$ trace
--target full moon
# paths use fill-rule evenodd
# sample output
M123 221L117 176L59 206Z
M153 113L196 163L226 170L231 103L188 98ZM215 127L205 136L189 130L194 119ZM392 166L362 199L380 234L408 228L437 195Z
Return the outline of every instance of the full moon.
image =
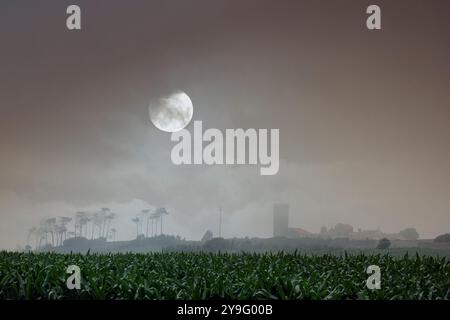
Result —
M176 91L166 96L164 96L150 102L149 107L149 113L150 119L155 126L159 129L166 132L175 132L181 130L187 126L191 120L193 115L193 105L189 96L184 91Z

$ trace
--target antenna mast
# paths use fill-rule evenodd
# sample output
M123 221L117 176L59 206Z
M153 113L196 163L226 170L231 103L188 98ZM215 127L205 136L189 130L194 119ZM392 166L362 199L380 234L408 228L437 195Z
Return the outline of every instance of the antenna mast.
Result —
M219 238L221 238L222 221L222 208L220 205L219 210Z

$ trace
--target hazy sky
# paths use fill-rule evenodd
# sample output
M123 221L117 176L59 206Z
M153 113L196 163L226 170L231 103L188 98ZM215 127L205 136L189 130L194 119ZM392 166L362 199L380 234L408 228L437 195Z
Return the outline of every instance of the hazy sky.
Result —
M107 205L121 216L115 223L120 239L132 238L135 229L130 219L143 208L164 205L170 211L164 232L198 240L208 228L217 233L218 205L224 207L223 236L272 236L272 203L281 201L290 203L291 224L317 233L322 225L331 226L338 222L350 223L358 228L395 232L406 227L416 227L423 238L450 231L450 34L450 1L275 1L255 0L233 1L218 0L100 1L34 1L2 0L0 4L0 248L12 248L25 242L27 229L45 217L73 214L80 209L93 210ZM184 90L194 103L194 120L202 120L205 128L280 128L280 170L276 176L260 176L258 166L174 166L169 156L173 145L169 134L155 129L148 117L148 102L172 90ZM82 31L67 31L65 22L67 5L75 3L82 8ZM367 6L375 3L382 8L382 31L368 31L365 26Z

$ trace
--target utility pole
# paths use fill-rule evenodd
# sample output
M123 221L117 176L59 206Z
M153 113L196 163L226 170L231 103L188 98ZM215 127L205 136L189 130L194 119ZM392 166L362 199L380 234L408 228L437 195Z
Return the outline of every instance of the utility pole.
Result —
M221 233L222 229L221 231L222 227L222 208L220 205L219 210L219 238L221 238L221 235L222 231Z

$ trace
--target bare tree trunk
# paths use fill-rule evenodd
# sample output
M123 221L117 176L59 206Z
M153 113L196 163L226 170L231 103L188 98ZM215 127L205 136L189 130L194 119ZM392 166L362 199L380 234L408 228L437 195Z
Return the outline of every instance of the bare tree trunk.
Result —
M106 227L106 219L103 219L102 224L102 226L101 237L105 238L103 237L105 237L104 235Z
M111 220L108 218L106 226L106 236L105 236L107 240L109 234L110 224Z

